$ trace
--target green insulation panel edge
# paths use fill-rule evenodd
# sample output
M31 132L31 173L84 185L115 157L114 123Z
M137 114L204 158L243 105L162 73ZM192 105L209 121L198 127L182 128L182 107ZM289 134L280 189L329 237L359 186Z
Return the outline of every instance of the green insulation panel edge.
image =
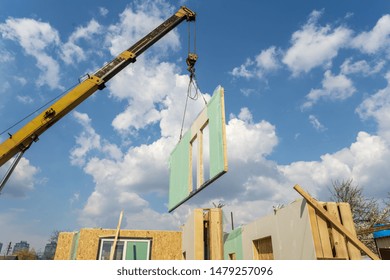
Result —
M189 190L190 170L188 166L188 162L190 161L190 150L191 132L189 131L184 134L184 135L179 143L171 154L169 164L170 171L169 186L169 209L173 208L182 201L188 196Z
M182 138L171 154L169 162L170 175L169 180L169 199L168 208L170 213L183 203L227 172L226 140L225 121L224 98L224 90L220 85L214 92L212 97L205 108L207 115L209 131L209 174L210 178L200 186L197 190L193 191L191 185L192 180L191 155L191 142L195 128L190 129Z
M208 104L207 109L207 113L209 121L209 138L210 148L209 146L210 154L210 179L218 175L222 172L227 171L227 167L225 163L224 141L223 132L225 124L224 125L223 92L223 88L218 87L215 91L211 99Z
M227 260L231 259L230 255L235 254L235 259L238 260L243 260L242 236L242 228L238 228L234 230L227 234L226 233L224 244L224 259Z
M76 260L77 258L77 252L79 240L80 234L80 232L76 232L73 236L70 255L70 260Z

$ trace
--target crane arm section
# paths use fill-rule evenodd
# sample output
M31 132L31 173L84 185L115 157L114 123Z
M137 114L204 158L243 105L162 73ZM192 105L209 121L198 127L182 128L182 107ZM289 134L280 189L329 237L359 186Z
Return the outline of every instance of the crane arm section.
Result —
M108 81L128 65L136 61L137 56L141 54L156 42L185 20L188 21L195 21L195 13L186 7L182 6L177 12L148 34L128 49L124 51L116 57L110 62L106 64L80 83L61 98L33 119L3 142L0 145L0 167L10 159L20 152L23 152L29 148L33 142L37 141L40 135L99 89L103 89Z

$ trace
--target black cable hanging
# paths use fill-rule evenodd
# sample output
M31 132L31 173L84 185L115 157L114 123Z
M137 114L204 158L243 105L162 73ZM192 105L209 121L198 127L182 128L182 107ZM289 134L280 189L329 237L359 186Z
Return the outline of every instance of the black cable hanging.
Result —
M76 86L78 84L75 84L63 92L53 98L44 104L39 107L29 114L24 117L20 120L15 123L0 133L0 136L8 132L11 138L13 136L9 133L9 129L10 130L24 121L29 118L33 115L39 111L40 111L48 105L54 102L54 101L58 99L66 93L68 92Z
M207 102L204 96L199 89L195 73L195 64L198 58L198 56L196 53L196 23L194 23L194 50L195 51L191 52L191 32L190 23L188 23L188 55L186 60L187 68L190 74L189 79L190 77L189 82L187 90L187 94L186 99L184 111L183 115L181 128L179 140L180 141L182 137L183 130L188 103L188 99L195 100L197 100L199 96L199 92L202 97L205 104L205 106L207 106Z

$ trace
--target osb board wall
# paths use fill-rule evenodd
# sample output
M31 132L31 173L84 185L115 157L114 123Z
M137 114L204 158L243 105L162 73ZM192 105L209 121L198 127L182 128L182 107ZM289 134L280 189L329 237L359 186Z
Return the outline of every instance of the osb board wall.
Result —
M151 260L172 260L181 259L181 244L182 240L181 236L181 232L171 231L156 231L152 230L148 231L140 230L120 230L119 238L152 238L152 243ZM116 230L112 229L81 229L78 244L76 256L76 260L95 260L98 258L99 248L99 242L101 238L109 238L115 236ZM73 240L69 240L69 251L72 241Z
M61 232L59 235L56 250L54 259L57 260L66 260L70 259L70 257L72 245L73 238L75 234L74 232Z
M361 254L359 249L346 239L344 235L334 228L332 226L323 216L316 212L316 211L313 207L309 206L308 209L310 216L312 232L313 232L313 239L315 247L316 255L318 259L346 259L357 260L361 259ZM321 204L324 209L329 213L348 230L356 237L356 232L349 203L322 202Z

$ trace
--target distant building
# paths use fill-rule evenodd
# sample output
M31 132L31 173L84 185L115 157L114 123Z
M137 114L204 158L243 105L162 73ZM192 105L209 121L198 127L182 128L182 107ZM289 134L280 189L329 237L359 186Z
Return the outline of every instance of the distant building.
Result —
M1 254L3 243L0 242L0 254Z
M29 250L29 246L31 246L26 241L22 241L20 242L15 244L13 250L13 254L15 254L20 251L25 250Z
M50 260L54 259L54 256L56 251L57 243L54 241L49 242L51 243L46 244L43 255L43 259Z

